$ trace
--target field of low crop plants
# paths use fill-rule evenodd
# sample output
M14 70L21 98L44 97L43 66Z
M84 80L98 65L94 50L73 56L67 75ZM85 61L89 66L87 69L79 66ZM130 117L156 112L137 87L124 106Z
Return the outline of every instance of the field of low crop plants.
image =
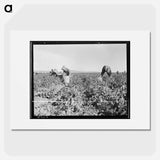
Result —
M72 73L69 86L65 86L60 80L59 78L54 76L50 76L49 73L34 73L34 87L33 85L34 93L34 102L33 104L34 116L38 118L44 117L71 116L84 116L104 117L108 118L113 117L117 118L120 117L128 117L129 111L127 91L127 73L123 72L124 73L112 73L111 77L104 77L103 82L97 80L101 73Z

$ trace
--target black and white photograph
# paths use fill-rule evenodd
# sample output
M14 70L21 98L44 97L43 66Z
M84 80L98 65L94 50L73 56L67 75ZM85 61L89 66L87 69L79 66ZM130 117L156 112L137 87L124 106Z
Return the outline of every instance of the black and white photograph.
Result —
M30 41L30 118L33 119L130 119L130 41Z

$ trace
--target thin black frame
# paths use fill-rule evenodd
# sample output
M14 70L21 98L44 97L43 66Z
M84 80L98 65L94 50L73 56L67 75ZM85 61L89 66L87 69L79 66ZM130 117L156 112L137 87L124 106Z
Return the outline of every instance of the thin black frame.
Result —
M30 85L30 119L128 119L132 118L130 116L130 41L30 41L30 66L30 81L29 79ZM127 64L126 62L127 74L127 97L128 99L127 104L128 108L128 112L127 116L35 116L34 113L34 87L33 89L34 83L34 45L62 45L66 44L64 45L71 44L69 45L80 44L126 44L126 58Z

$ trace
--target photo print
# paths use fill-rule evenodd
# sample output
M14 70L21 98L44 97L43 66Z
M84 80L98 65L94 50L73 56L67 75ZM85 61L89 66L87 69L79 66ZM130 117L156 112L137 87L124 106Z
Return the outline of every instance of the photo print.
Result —
M33 119L130 119L130 41L30 41L30 118Z

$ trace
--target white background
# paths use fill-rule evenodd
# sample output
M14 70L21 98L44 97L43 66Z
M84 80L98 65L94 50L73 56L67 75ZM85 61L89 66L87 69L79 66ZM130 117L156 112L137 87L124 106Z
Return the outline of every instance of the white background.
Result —
M42 31L11 31L10 36L10 42L8 45L10 49L10 87L11 85L10 92L11 122L11 129L116 129L114 130L122 129L126 130L133 129L142 129L150 130L150 95L149 91L150 87L150 73L149 75L150 67L150 33L146 31L131 31L127 32L109 31L110 32L102 31L72 31L68 32L62 31L55 31L57 32L49 31L48 32ZM130 69L131 67L130 76L131 85L130 88L130 92L131 96L130 99L131 119L91 119L87 120L83 119L78 120L78 119L71 120L61 119L34 119L30 119L29 110L30 106L29 85L30 63L29 59L30 55L29 48L30 50L29 42L34 40L55 41L61 41L66 40L71 41L78 40L82 41L89 40L94 41L98 40L107 41L130 41L131 45L130 52Z
M160 88L159 84L160 78L160 73L159 71L160 65L159 61L160 57L159 55L160 51L159 45L160 39L159 31L160 25L160 0L111 0L113 1L105 0L91 0L79 1L59 0L57 4L63 4L67 3L69 5L74 3L77 4L95 4L97 9L99 11L97 4L106 8L105 12L108 20L104 21L104 16L96 13L97 17L93 16L94 18L88 20L88 17L84 16L87 13L93 13L92 11L88 12L84 11L83 12L78 10L75 15L76 17L78 12L81 18L76 21L69 17L70 18L65 17L61 22L59 18L66 16L66 9L65 14L57 16L58 18L54 18L54 22L60 22L50 26L51 28L62 30L62 29L73 30L79 29L86 30L138 30L151 30L153 34L152 39L152 115L152 126L151 131L126 131L86 132L47 132L43 131L31 132L16 132L10 131L10 119L8 115L9 111L7 99L7 88L6 79L1 78L1 94L0 123L0 159L11 160L25 160L38 159L36 160L49 159L115 159L121 159L126 160L130 159L151 160L156 160L160 159L160 124L159 126L160 119L159 115L160 109L159 110L160 102L159 103ZM33 11L17 15L22 18L20 24L16 23L16 21L12 19L16 13L22 9L22 4L45 3L54 3L53 1L29 0L28 1L22 0L18 0L16 1L12 1L14 5L14 10L13 14L7 14L3 12L3 6L7 1L1 1L2 5L0 7L0 29L1 33L0 42L1 53L4 53L4 28L7 29L10 24L11 28L23 29L21 28L30 29L38 29L35 24L31 27L24 22L27 21L27 16L32 17ZM1 54L1 75L5 74L4 65L8 64L4 54ZM49 25L41 24L40 28L50 29ZM129 4L130 6L128 10L127 15L125 11ZM116 5L114 11L112 6L107 7L109 5ZM7 26L6 24L12 20L12 27L10 22ZM72 11L71 6L69 6L69 11ZM67 19L70 23L64 23ZM36 23L39 25L41 19ZM86 23L79 24L84 21ZM57 7L53 9L56 10Z

